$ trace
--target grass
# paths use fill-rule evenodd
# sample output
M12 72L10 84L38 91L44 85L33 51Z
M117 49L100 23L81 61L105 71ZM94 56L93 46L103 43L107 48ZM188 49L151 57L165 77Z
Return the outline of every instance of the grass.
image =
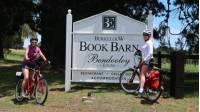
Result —
M46 111L51 112L61 112L65 111L70 112L86 112L90 111L103 112L157 112L163 111L161 112L179 112L177 111L186 112L197 112L199 107L198 106L199 101L198 100L198 91L192 93L186 94L184 99L177 100L171 97L167 98L160 98L158 102L153 104L149 103L142 99L136 97L136 96L129 94L125 94L119 87L119 85L113 84L112 85L106 84L97 84L99 85L91 84L73 84L72 90L66 94L64 91L64 74L53 71L49 72L46 72L45 78L46 78L49 84L49 93L48 98L44 106L36 105L34 100L30 100L23 103L17 103L14 98L15 80L14 72L18 69L18 66L12 66L10 71L10 67L1 67L1 73L0 81L1 79L0 86L0 110L8 111L12 112L19 111L24 112L28 111L33 112L36 110L40 112ZM87 95L88 92L92 92L92 95L94 98L93 102L91 103L82 102L82 97Z
M6 50L4 54L5 60L19 61L22 61L23 59L24 54L24 50L22 49L10 49Z
M49 87L49 94L44 106L42 106L35 104L35 100L27 100L22 103L16 102L14 94L15 92L15 87L16 83L15 72L19 70L19 62L14 59L19 57L10 56L10 58L6 57L6 60L0 60L0 111L18 112L36 112L34 111L43 112L198 112L199 108L199 99L198 88L196 89L190 88L192 89L185 88L184 93L184 99L175 99L169 96L167 88L163 95L158 101L158 102L153 104L146 101L131 94L127 94L122 91L118 84L72 84L72 88L70 92L64 92L64 73L53 70L49 70L44 72L45 78L47 80ZM92 98L94 98L91 102L83 102L81 97L87 96L88 92L92 92ZM194 81L189 81L186 83L194 84ZM168 85L169 87L169 81L165 84Z
M179 112L177 111L184 112L197 112L199 108L198 105L199 101L198 100L198 91L191 93L191 92L185 95L184 99L177 100L172 97L165 98L161 97L157 103L152 104L131 94L125 94L119 87L119 85L114 84L108 85L110 84L97 84L99 85L91 84L73 84L72 90L66 94L64 91L64 74L55 72L54 71L50 72L46 72L45 78L47 79L49 86L49 93L48 98L44 106L40 106L35 104L35 100L29 100L22 103L17 103L14 98L15 81L14 74L15 70L17 70L18 66L12 66L12 70L7 71L10 68L4 67L0 69L3 73L0 78L1 82L0 83L0 111L2 110L6 111L15 112L21 111L22 112L27 112L25 111L33 112L36 110L39 112L47 111L50 112L61 112L65 111L70 112L86 112L90 111L101 112L156 112ZM82 97L87 96L87 92L92 92L94 99L92 103L87 103L82 101Z
M194 64L188 64L186 63L184 67L184 72L188 73L192 73L199 72L199 65L197 64L198 65ZM162 69L169 71L170 71L170 63L162 63Z

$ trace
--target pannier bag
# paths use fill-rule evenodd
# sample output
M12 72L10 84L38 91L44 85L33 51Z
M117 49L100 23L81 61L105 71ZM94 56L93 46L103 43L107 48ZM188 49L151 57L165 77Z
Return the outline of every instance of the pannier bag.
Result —
M159 71L155 70L152 70L148 71L149 77L148 78L149 82L148 80L149 84L147 85L149 85L149 89L156 90L159 86L159 75L160 75Z

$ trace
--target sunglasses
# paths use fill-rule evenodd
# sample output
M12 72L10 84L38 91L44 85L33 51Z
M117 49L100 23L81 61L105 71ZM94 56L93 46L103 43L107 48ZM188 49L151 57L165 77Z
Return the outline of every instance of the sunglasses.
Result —
M31 43L37 44L37 41L32 41Z
M151 36L148 34L143 34L143 36Z

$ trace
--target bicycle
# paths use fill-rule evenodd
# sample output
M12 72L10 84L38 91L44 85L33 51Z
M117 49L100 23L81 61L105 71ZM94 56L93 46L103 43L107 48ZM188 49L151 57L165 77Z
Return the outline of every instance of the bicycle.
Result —
M163 72L160 68L151 66L148 70L146 74L145 73L145 77L144 92L146 97L142 97L144 98L151 102L156 102L159 98L160 97L163 90L164 90L163 83ZM138 50L135 46L133 47L137 50L136 51L134 55L134 60L135 58L139 60L137 64L135 63L134 67L133 68L129 68L123 71L120 75L119 81L122 89L127 93L138 93L139 87L139 80L140 66L140 62L142 55L140 50ZM150 65L154 64L156 63L150 63Z
M31 85L31 80L32 80L31 78L33 77L29 77L27 84L24 90L25 95L26 97L29 96L30 98L32 93L36 100L36 103L42 105L46 101L48 94L48 86L47 82L43 76L40 72L41 66L46 66L46 64L50 64L50 61L43 62L36 60L35 61L33 64L34 64L34 68L27 67L25 68L28 68L30 72L31 71L33 72L34 82L32 82L33 84L33 88ZM16 72L16 75L18 80L16 85L15 96L15 97L18 102L22 102L24 99L25 98L21 95L22 91L22 83L24 79L22 72Z

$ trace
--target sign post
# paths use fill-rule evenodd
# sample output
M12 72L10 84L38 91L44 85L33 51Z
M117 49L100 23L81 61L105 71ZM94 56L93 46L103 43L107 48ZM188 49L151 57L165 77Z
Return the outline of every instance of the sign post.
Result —
M72 16L71 11L69 8L68 13L66 17L66 26L67 24L66 29L66 45L65 60L65 92L69 91L70 90L71 82L71 69L72 61L71 54L72 50L71 52L72 46L72 39L71 41L72 37Z

